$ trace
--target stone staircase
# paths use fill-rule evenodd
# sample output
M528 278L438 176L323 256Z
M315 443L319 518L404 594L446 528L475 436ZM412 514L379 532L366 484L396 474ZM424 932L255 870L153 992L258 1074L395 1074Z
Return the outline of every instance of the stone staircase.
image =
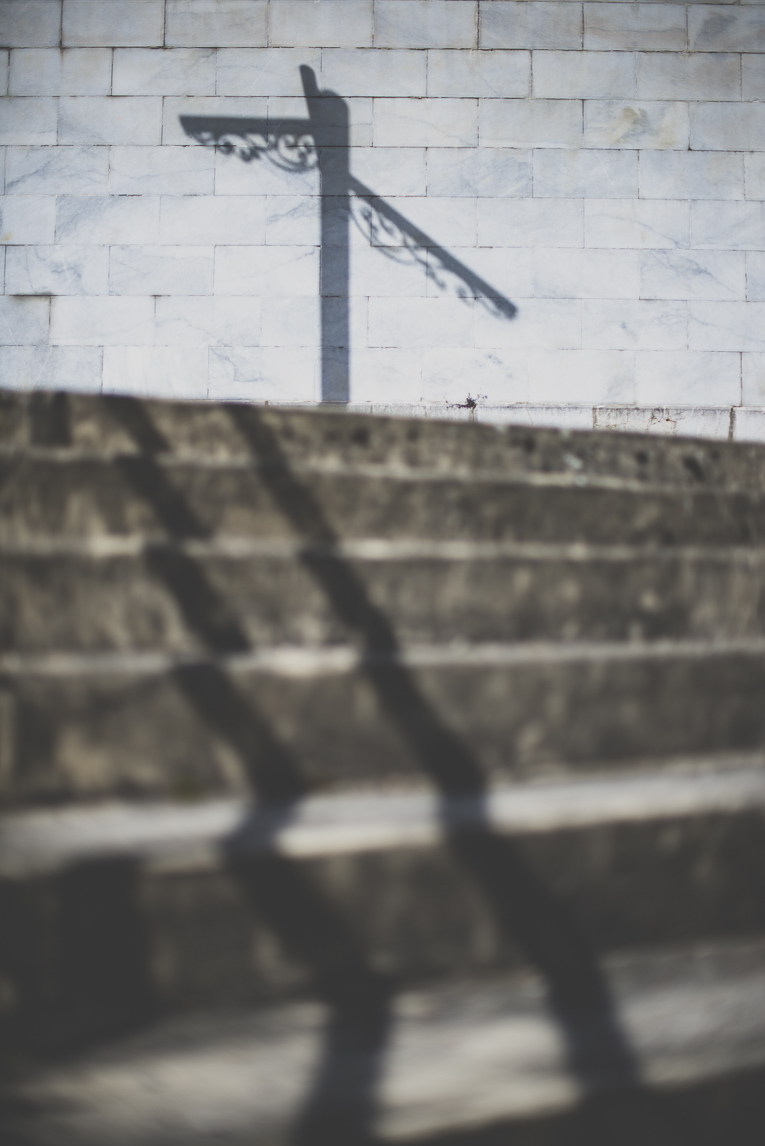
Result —
M765 448L738 444L370 417L348 413L41 394L0 396L0 910L0 1010L3 1064L2 1139L12 1146L357 1146L375 1143L512 1146L763 1143L765 1101Z

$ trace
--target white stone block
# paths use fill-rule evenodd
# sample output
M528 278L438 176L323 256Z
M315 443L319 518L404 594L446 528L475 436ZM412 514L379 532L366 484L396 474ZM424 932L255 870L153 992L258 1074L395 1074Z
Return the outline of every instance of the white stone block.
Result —
M281 404L317 401L316 354L312 349L291 348L212 347L209 351L209 398L221 401L268 401Z
M139 96L161 95L176 96L197 96L216 95L216 53L212 48L139 49L133 48L114 50L112 93L116 96L134 95Z
M206 348L192 346L188 347L140 346L106 346L104 350L103 373L103 392L148 397L203 399L207 397L208 383L208 356Z
M413 350L355 348L351 348L351 390L354 403L395 404L417 402L421 399L421 382L420 351Z
M270 7L270 36L269 43L273 46L300 47L371 47L373 43L372 20L372 0L354 0L350 3L346 0L279 0Z
M529 384L529 402L536 403L570 404L580 407L582 403L634 402L634 352L607 351L535 350L528 354Z
M623 102L599 100L589 100L584 102L584 146L590 148L687 149L689 137L689 116L687 104L676 102Z
M533 93L536 98L569 99L573 98L592 99L629 99L635 96L635 55L629 52L559 51L534 51L533 56Z
M750 200L765 200L765 153L751 153L744 156L745 172L745 197Z
M164 34L164 0L106 0L65 0L63 7L62 34L63 46L115 47L122 46L161 46Z
M525 351L459 349L426 349L422 355L422 399L427 402L465 404L470 399L495 406L528 401L527 355Z
M325 109L324 132L330 134L334 133L334 137L326 141L327 147L333 143L345 146L347 132L350 147L372 146L372 127L373 97L349 97L345 100L348 123L344 120L342 124L332 123ZM268 113L270 129L277 132L281 120L297 118L304 121L307 114L305 99L301 97L283 97L275 96L268 99ZM312 2L312 0L299 0L299 2ZM347 4L350 0L338 0Z
M676 152L672 151L663 152L647 150L640 155L640 197L662 199L704 199L735 200L744 198L744 181L743 156L735 153Z
M612 3L584 3L584 46L586 50L606 50L683 51L686 47L686 10L684 5L669 3Z
M419 229L431 241L426 245L448 247L473 247L476 242L476 200L472 198L408 197L399 199L391 196L387 201L388 205L404 217L413 226ZM392 235L381 234L373 236L373 246L401 246L407 243L406 235L399 233Z
M54 345L139 345L152 343L154 331L154 300L150 298L89 297L55 297L51 299L51 319L50 342Z
M734 410L734 439L738 441L757 442L765 442L765 409L749 409L743 407Z
M369 299L368 346L373 347L427 348L436 345L444 347L472 347L474 343L474 300L457 300L449 298L415 298L405 299L374 297Z
M22 96L97 95L109 95L111 88L112 52L107 48L84 49L16 49L11 53L10 94Z
M474 421L500 425L510 425L534 427L546 427L575 430L591 430L593 426L593 411L591 405L535 405L527 404L496 407L480 404L474 412Z
M197 244L205 246L223 244L259 244L265 241L265 197L241 197L236 204L236 210L232 210L231 201L225 197L205 196L163 196L161 200L160 225L160 242L180 245Z
M480 47L486 49L506 48L515 49L551 49L576 50L582 48L582 27L581 6L577 3L559 2L555 3L532 0L517 3L510 0L482 0L480 7Z
M730 408L688 407L627 407L610 407L594 409L595 428L626 433L648 433L656 435L702 437L723 440L728 439L731 416Z
M740 355L736 353L682 352L640 351L636 357L636 400L638 404L657 405L720 406L738 404L741 399L741 376Z
M189 297L163 296L156 299L155 340L157 345L193 346L212 345L261 345L261 317L263 300L256 297Z
M504 298L510 301L533 297L533 251L529 249L484 247L463 248L453 247L447 253L457 259L470 271L486 283L485 291L477 291L457 276L444 270L437 251L429 251L428 256L429 273L427 285L427 294L432 297L448 294L458 297Z
M412 148L356 147L351 149L350 160L351 173L374 192L382 196L411 195L424 195L427 189L426 168L426 150Z
M320 241L320 210L321 202L316 195L269 195L266 200L265 233L265 241L268 245L285 246L295 245L300 246L318 245Z
M56 213L56 202L54 197L12 195L0 198L0 242L8 244L46 244L54 242Z
M543 148L534 150L533 169L533 192L535 197L572 198L638 198L638 154L635 150L613 151L580 149L571 151Z
M109 157L106 148L73 146L50 148L8 148L6 155L6 181L5 186L7 195L80 194L90 195L107 193Z
M765 204L758 202L711 202L702 201L691 204L691 227L692 243L694 247L730 250L765 250Z
M534 254L534 294L540 298L603 299L637 299L639 295L639 253L635 251L586 250L582 249L537 248Z
M205 149L205 153L215 162L215 195L242 195L263 194L281 196L317 197L319 193L320 183L318 167L300 168L286 168L268 158L245 162L234 153L226 153L220 149L213 151ZM318 212L318 205L313 208Z
M316 246L307 247L241 246L227 247L223 246L215 250L215 294L228 295L264 296L271 294L285 296L315 296L318 290L319 250Z
M741 354L742 372L742 402L745 407L750 406L765 407L765 353L759 352L750 352ZM743 428L744 422L739 425L737 417L737 430Z
M109 293L115 295L157 296L162 295L212 295L213 289L214 249L194 246L111 246L109 253Z
M658 52L639 54L637 58L637 98L643 100L739 100L741 96L741 80L740 59L738 55L717 53L679 54Z
M693 150L744 151L765 151L765 105L758 103L699 103L691 107L690 130L690 145Z
M644 299L696 299L730 301L743 300L745 289L745 255L739 252L653 250L640 252L641 285L640 297Z
M221 117L225 119L255 119L266 120L268 113L268 106L266 98L178 97L165 97L163 101L163 120L162 141L164 145L182 145L198 147L203 146L186 132L181 122L181 116L200 117ZM297 113L301 118L305 117L305 107Z
M582 144L582 102L575 100L487 100L481 99L480 104L480 141L482 146L539 147L576 147Z
M758 6L738 7L720 6L702 6L691 3L688 10L688 31L689 47L692 52L748 52L765 50L765 9Z
M472 147L478 144L478 103L477 99L427 98L423 99L374 99L374 146L409 147ZM348 0L337 0L344 4Z
M426 53L420 51L328 48L322 52L321 69L321 87L336 91L343 96L421 97L426 95ZM473 94L463 92L461 87L457 89L461 94ZM454 86L447 94L453 94Z
M0 99L0 144L15 145L54 145L57 140L57 129L58 101L54 98L13 98L5 97Z
M34 345L47 344L48 340L50 306L48 298L6 296L0 296L0 328L3 344L10 345Z
M463 97L509 98L516 97L526 97L530 94L531 72L531 55L528 51L432 50L428 52L427 83L429 96L449 97L456 93Z
M9 59L10 53L6 48L0 51L0 96L4 96L8 93L9 77Z
M56 241L61 243L96 244L150 244L159 242L159 197L131 196L88 197L84 196L59 196L57 203L56 228Z
M222 96L261 97L276 96L300 97L304 94L299 69L301 65L309 66L319 77L321 69L321 50L300 48L220 48L217 54L217 95Z
M322 327L319 296L281 297L273 295L263 299L261 345L279 347L312 347L318 353L323 342L325 348L338 345L363 348L367 335L367 298L354 299L350 307L350 327L339 328L331 320Z
M688 342L688 309L685 301L650 301L590 299L583 303L582 346L587 349L644 350L685 350Z
M710 302L694 301L689 304L689 348L697 350L734 351L754 350L765 351L765 303L755 302Z
M741 57L742 73L742 97L743 101L765 100L765 70L763 66L762 54L745 54Z
M199 147L116 147L110 149L109 189L112 195L211 195L214 190L214 172L215 154L213 150Z
M166 33L165 42L168 47L180 46L193 47L229 47L264 46L267 42L267 5L265 0L166 0Z
M49 389L92 392L99 392L101 388L102 368L102 352L101 347L15 346L0 346L0 383L3 388L18 390Z
M0 5L0 43L13 47L57 47L59 43L61 20L61 0L4 0Z
M462 149L429 149L427 156L427 188L429 196L530 197L532 193L532 152L527 150L482 147Z
M613 247L668 249L689 247L689 204L683 202L651 200L592 200L584 200L585 247Z
M158 97L65 97L60 100L59 121L59 142L63 144L90 144L157 145L161 142L162 100Z
M477 47L477 0L375 0L374 11L374 42L377 47L390 48L423 48L460 49Z
M478 246L526 247L530 246L559 247L581 247L583 243L583 213L581 200L543 200L525 199L521 200L487 199L478 201Z
M476 347L490 349L579 349L581 345L581 323L582 303L577 300L526 299L519 301L517 313L513 319L509 320L490 314L484 307L476 307ZM532 395L531 401L539 400L537 396Z
M7 293L29 295L102 295L108 292L108 251L107 247L58 245L38 246L29 245L21 247L9 247L6 256L5 288Z
M749 252L746 256L746 298L750 301L765 301L765 252Z
M375 296L406 297L425 297L429 294L426 270L428 252L422 252L416 258L407 248L385 248L373 247L354 231L351 236L351 264L349 294L353 297Z

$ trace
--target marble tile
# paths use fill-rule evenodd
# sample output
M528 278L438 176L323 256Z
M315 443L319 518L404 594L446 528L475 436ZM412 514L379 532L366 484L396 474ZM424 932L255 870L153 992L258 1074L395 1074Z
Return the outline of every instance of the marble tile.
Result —
M742 402L744 406L752 406L765 408L765 352L749 352L741 354L742 376ZM742 421L739 425L737 417L736 429L742 431L746 422ZM765 409L762 414L765 418Z
M318 77L321 72L321 48L270 48L219 48L217 55L217 95L222 96L255 97L282 96L302 97L304 93L299 68L304 65L310 67Z
M370 246L363 236L352 232L351 241L351 262L349 292L352 297L373 296L384 296L404 298L413 297L425 297L429 294L426 273L426 253L422 260L414 258L409 251L402 248L382 249Z
M265 346L312 347L318 353L323 341L326 347L340 344L363 345L366 341L366 300L362 300L358 305L351 305L350 318L352 323L355 311L358 329L349 338L343 325L342 333L329 317L322 329L319 295L298 297L292 296L282 297L271 295L263 299L262 328L261 344Z
M535 98L570 99L628 99L635 96L635 57L633 53L621 51L608 52L534 51L533 56L533 94Z
M427 187L426 172L426 150L422 148L353 147L350 154L351 173L374 192L382 196L409 195L425 195Z
M678 102L625 102L601 100L587 100L584 104L584 146L590 148L620 148L687 149L689 136L689 116L687 104Z
M683 301L654 301L587 299L583 305L582 346L587 349L642 350L686 350L688 342L688 304Z
M109 189L112 195L124 196L145 195L212 195L215 188L215 152L211 149L188 146L180 147L164 146L160 148L114 146L109 151Z
M741 96L741 74L740 57L734 54L712 53L701 52L697 54L657 52L637 54L637 98L643 100L739 100Z
M634 401L634 352L600 351L533 350L528 353L529 387L529 401L533 403L570 404L578 407L583 403L625 403Z
M694 301L689 303L689 348L693 350L740 351L748 350L765 351L765 302L710 302Z
M582 142L582 111L581 102L577 100L487 100L481 99L479 113L481 147L579 147Z
M581 8L578 3L559 2L555 3L545 2L539 3L534 0L515 2L511 0L482 0L480 7L480 47L486 49L508 48L513 49L553 49L576 50L582 48L582 29Z
M742 99L746 101L765 100L765 71L762 53L755 54L745 54L741 57L742 77Z
M659 406L622 407L594 409L595 428L634 433L644 433L673 436L702 437L723 440L728 438L731 414L727 407L709 408L694 406L688 408Z
M60 194L89 195L106 194L108 190L108 174L109 160L108 149L101 147L72 146L68 147L21 148L17 147L8 148L6 155L6 195L33 195Z
M3 97L0 101L0 144L30 146L38 145L47 146L54 145L57 141L57 129L58 101L54 98L21 98Z
M17 49L12 52L9 90L11 95L26 96L56 96L107 95L111 92L112 52L108 48L82 49L73 48L61 50L56 49Z
M765 204L760 202L701 202L691 204L691 226L692 246L702 248L714 248L726 250L765 250Z
M301 0L279 0L278 4L272 4L270 11L270 44L277 47L345 47L354 48L371 47L373 42L372 0L353 0L352 4L344 0L313 0L312 4ZM397 47L396 43L384 45ZM186 0L178 0L181 5Z
M744 182L743 155L734 153L675 152L671 151L662 152L646 150L640 153L640 198L673 199L718 199L735 200L744 198Z
M517 313L512 320L497 317L480 306L476 311L476 347L488 349L581 349L581 323L582 303L577 300L524 299L518 301ZM530 401L540 400L532 395Z
M427 196L474 197L530 197L532 192L532 154L530 150L481 147L477 148L453 149L429 148L427 154Z
M734 439L738 441L757 442L765 442L765 409L749 409L742 407L734 410Z
M521 298L533 298L533 250L529 248L478 247L466 248L453 247L448 252L487 284L489 297L503 297L511 301ZM459 296L475 297L474 293L465 283L453 276L444 273L439 261L437 251L429 254L429 265L433 275L428 277L427 292L432 297L459 292Z
M0 328L3 345L39 345L48 343L50 306L48 298L0 296Z
M537 248L534 252L534 292L537 297L546 298L598 299L602 298L635 299L639 298L639 253L635 251L584 250L580 249Z
M216 52L209 48L182 48L160 49L118 48L114 51L112 90L114 96L199 96L216 95Z
M575 150L564 150L541 148L533 150L533 193L535 197L571 198L638 198L638 154L635 150L615 151L579 149Z
M56 241L62 243L89 244L148 244L157 243L159 239L159 213L160 201L158 197L147 195L95 197L62 195L58 197L56 212Z
M746 253L746 298L750 301L765 301L765 252L760 251Z
M276 295L314 296L318 293L319 249L314 246L303 247L249 246L221 246L215 250L215 294L228 295L264 296L272 293Z
M410 47L415 48L468 49L477 47L477 0L375 0L374 11L374 42L376 46L386 48Z
M193 47L258 46L267 44L267 5L265 0L166 0L166 45Z
M525 199L519 200L486 199L477 201L478 225L478 246L526 247L530 246L559 247L581 247L583 243L583 208L580 200Z
M474 306L472 300L456 300L448 298L421 298L397 299L372 297L369 301L369 317L368 346L375 347L417 348L438 345L448 347L472 347L474 343Z
M321 87L336 91L343 96L419 97L426 95L426 55L423 51L399 50L324 48L321 55Z
M587 3L583 4L584 18L584 49L589 50L604 50L683 51L686 47L686 10L684 5L671 3Z
M636 357L636 402L642 405L726 406L739 403L741 399L741 372L740 355L736 353L640 351Z
M745 197L749 200L765 200L765 153L746 153L744 157L745 171Z
M611 248L621 247L641 249L648 248L662 249L687 248L689 244L689 204L683 202L651 200L593 200L584 200L585 246Z
M713 6L708 7L691 4L688 10L688 33L689 47L692 52L728 52L765 51L765 9L755 5L741 7Z
M59 142L63 144L91 144L156 145L161 142L162 110L162 98L155 97L63 97L59 102Z
M526 97L530 95L531 75L531 53L527 51L476 51L430 50L428 54L427 83L429 96L448 97L456 93L464 97L501 98Z
M591 405L572 404L560 405L549 404L543 405L525 404L496 407L480 404L474 412L474 421L499 425L514 425L534 427L547 427L577 430L591 430L593 426L593 411Z
M690 123L690 147L694 150L743 151L765 151L765 105L758 103L719 103L701 103L691 106Z
M0 345L0 383L4 389L22 390L49 389L100 393L102 376L102 349L98 347L24 346Z
M53 196L32 196L13 195L0 198L0 242L17 245L22 244L48 244L54 242L56 213L56 202Z
M150 346L106 346L104 350L103 373L103 392L149 397L205 399L208 391L208 354L206 348L192 346L182 347Z
M286 246L305 246L318 245L320 241L320 216L321 200L315 195L268 195L266 202L265 227L265 241L267 245Z
M745 296L745 255L741 252L649 250L640 252L640 297L644 299L693 299L730 301L743 300Z
M374 146L409 147L475 147L478 140L478 101L474 99L428 98L424 99L374 99Z
M353 403L400 404L420 401L422 388L421 377L421 354L420 350L381 349L353 347L351 351L351 396Z
M265 196L243 196L236 202L236 210L232 210L231 200L225 197L207 196L162 196L159 233L160 242L179 245L198 244L205 246L223 244L263 244L265 237Z
M216 400L251 401L267 401L278 403L312 402L318 400L317 357L312 349L292 348L211 347L209 351L209 397Z
M107 247L58 245L38 246L28 245L19 247L9 247L6 256L5 288L7 293L23 295L102 295L108 292L108 251Z
M58 47L61 25L61 0L4 0L0 5L0 42L11 47Z
M263 299L256 297L190 297L164 296L156 299L155 338L157 345L193 346L212 345L261 345Z
M182 246L114 246L109 249L108 289L110 294L147 296L152 295L212 295L213 289L214 247Z
M237 118L250 119L255 118L266 119L268 112L268 101L265 97L249 98L234 98L191 96L187 97L167 96L162 101L162 144L167 145L192 146L199 150L202 146L186 134L181 122L181 116ZM305 115L305 105L295 113L301 116Z
M219 149L213 151L205 149L205 153L215 160L215 195L267 195L301 197L318 195L320 187L318 167L303 169L286 169L268 158L246 163L234 153L228 154Z
M525 402L528 398L528 380L527 353L523 351L460 349L425 349L422 354L422 399L426 402L465 404L469 398L493 405Z
M154 302L153 298L107 297L69 297L59 296L51 299L50 343L54 345L111 345L126 346L152 343L154 332Z
M429 240L428 245L449 248L454 246L471 247L476 244L476 202L475 198L407 197L398 198L391 196L386 201L390 207L401 215L414 227L418 228ZM373 245L386 246L405 246L408 240L402 232L393 235L381 234L373 239Z
M61 29L63 46L103 46L107 47L130 46L159 46L163 43L165 14L163 0L122 0L118 2L94 3L90 0L66 0L63 9L63 17Z

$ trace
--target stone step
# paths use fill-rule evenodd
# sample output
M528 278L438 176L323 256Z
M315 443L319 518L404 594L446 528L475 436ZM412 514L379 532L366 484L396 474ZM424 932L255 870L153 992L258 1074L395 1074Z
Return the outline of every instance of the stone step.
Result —
M350 647L273 649L201 659L172 657L154 652L126 654L5 654L0 657L0 702L4 715L2 776L6 803L21 804L121 796L167 798L256 792L267 800L294 799L308 791L357 783L403 781L427 776L447 792L474 792L487 776L510 777L613 767L632 758L760 749L765 743L765 643L760 639L734 642L573 643L417 646L399 651L362 653Z
M46 534L74 537L139 536L152 539L220 537L296 538L325 544L348 538L534 541L538 542L651 545L762 545L765 541L765 495L653 486L611 478L582 479L565 475L522 475L514 477L457 477L422 470L415 475L391 468L330 471L315 467L287 470L283 468L123 457L110 462L66 451L49 453L5 457L0 462L0 544L19 544Z
M296 463L319 462L334 465L384 464L408 468L436 469L450 474L483 470L506 474L553 473L608 476L685 487L735 488L759 492L765 483L765 449L762 445L605 432L567 431L519 426L497 426L415 418L380 417L339 411L199 402L174 402L123 397L46 393L31 394L0 392L0 449L21 451L34 447L73 447L103 454L141 454Z
M193 655L210 648L259 648L264 646L362 644L368 648L446 642L591 640L724 639L765 635L765 550L741 548L647 550L633 547L500 543L361 541L325 548L286 541L209 541L145 545L139 539L104 538L71 542L53 537L0 553L0 650L27 652L61 651L154 650Z
M2 1128L12 1146L217 1146L282 1146L293 1141L460 1143L518 1142L552 1146L565 1142L724 1146L755 1146L760 1122L750 1123L765 1076L765 947L761 939L625 953L608 958L585 1005L572 1012L560 1006L540 976L514 975L408 991L393 997L380 992L353 1021L346 999L336 995L323 1002L298 1002L257 1011L232 1011L173 1019L97 1052L19 1072L6 1087Z

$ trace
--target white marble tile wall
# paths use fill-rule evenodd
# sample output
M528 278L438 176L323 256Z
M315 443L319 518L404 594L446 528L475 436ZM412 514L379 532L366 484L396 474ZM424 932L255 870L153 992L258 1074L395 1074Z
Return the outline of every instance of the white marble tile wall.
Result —
M318 175L199 145L184 132L180 116L305 119L301 64L346 101L351 119L350 172L429 240L414 251L392 224L369 227L362 200L355 199L348 284L352 407L439 416L765 439L765 2L698 3L544 0L0 0L0 385L301 403L320 400L320 208ZM475 275L517 308L511 319L476 294Z

